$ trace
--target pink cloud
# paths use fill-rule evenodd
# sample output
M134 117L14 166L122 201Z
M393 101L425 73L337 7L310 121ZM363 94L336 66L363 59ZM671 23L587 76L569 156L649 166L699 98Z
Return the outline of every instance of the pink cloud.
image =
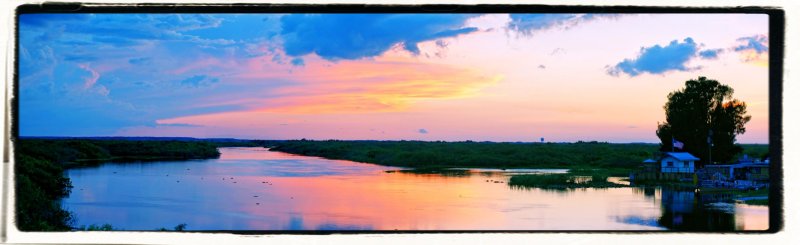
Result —
M78 64L79 68L91 73L91 76L85 79L84 80L84 89L88 89L95 85L95 84L100 77L100 74L96 71L90 68L88 64Z

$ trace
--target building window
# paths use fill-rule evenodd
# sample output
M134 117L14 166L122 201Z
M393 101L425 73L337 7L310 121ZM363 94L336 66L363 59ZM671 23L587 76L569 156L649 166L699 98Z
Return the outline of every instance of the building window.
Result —
M673 162L671 161L667 161L667 167L673 167Z
M761 172L761 168L753 168L752 172L756 174L760 174Z

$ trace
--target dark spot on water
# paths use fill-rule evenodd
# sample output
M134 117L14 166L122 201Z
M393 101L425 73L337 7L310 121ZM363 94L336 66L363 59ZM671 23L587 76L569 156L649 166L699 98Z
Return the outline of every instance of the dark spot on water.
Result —
M256 195L252 196L255 197L259 197Z
M260 203L256 203L256 205L260 205Z
M233 183L238 183L234 181Z

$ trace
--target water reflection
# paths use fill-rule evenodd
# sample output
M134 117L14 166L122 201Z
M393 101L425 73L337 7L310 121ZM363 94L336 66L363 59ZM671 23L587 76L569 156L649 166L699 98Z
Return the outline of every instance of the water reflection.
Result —
M638 217L617 217L618 222L642 224L664 227L671 230L682 231L726 231L749 230L766 230L768 226L768 207L727 203L731 198L730 194L708 194L696 192L692 189L658 188L650 187L646 188L633 188L634 192L642 195L660 204L661 215L657 219Z
M221 148L221 159L174 162L107 164L92 168L72 169L67 171L75 187L71 195L61 203L77 217L76 226L108 223L117 228L132 230L150 230L187 223L187 230L579 230L636 230L681 229L695 220L697 205L671 204L690 197L679 195L664 204L659 191L635 188L579 189L569 192L555 192L538 189L513 189L508 186L509 171L458 170L432 173L416 173L397 168L345 161L338 161L273 152L260 148ZM754 228L753 222L743 223L736 221L736 227ZM757 212L748 212L750 217L763 217ZM676 214L680 214L679 222L675 222Z

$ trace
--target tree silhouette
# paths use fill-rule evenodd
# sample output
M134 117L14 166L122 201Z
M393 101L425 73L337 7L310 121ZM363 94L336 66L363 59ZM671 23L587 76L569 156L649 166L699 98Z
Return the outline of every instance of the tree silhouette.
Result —
M709 164L709 154L713 162L730 162L734 156L742 151L742 147L736 144L736 135L745 133L745 125L751 118L746 112L746 104L742 101L732 98L733 89L715 80L700 77L696 80L687 80L683 89L672 92L668 95L668 100L664 107L666 114L666 122L659 123L656 134L661 139L661 151L671 151L673 147L672 143L673 139L684 143L684 147L679 150L691 153L701 159L699 164ZM708 138L712 140L710 152Z

